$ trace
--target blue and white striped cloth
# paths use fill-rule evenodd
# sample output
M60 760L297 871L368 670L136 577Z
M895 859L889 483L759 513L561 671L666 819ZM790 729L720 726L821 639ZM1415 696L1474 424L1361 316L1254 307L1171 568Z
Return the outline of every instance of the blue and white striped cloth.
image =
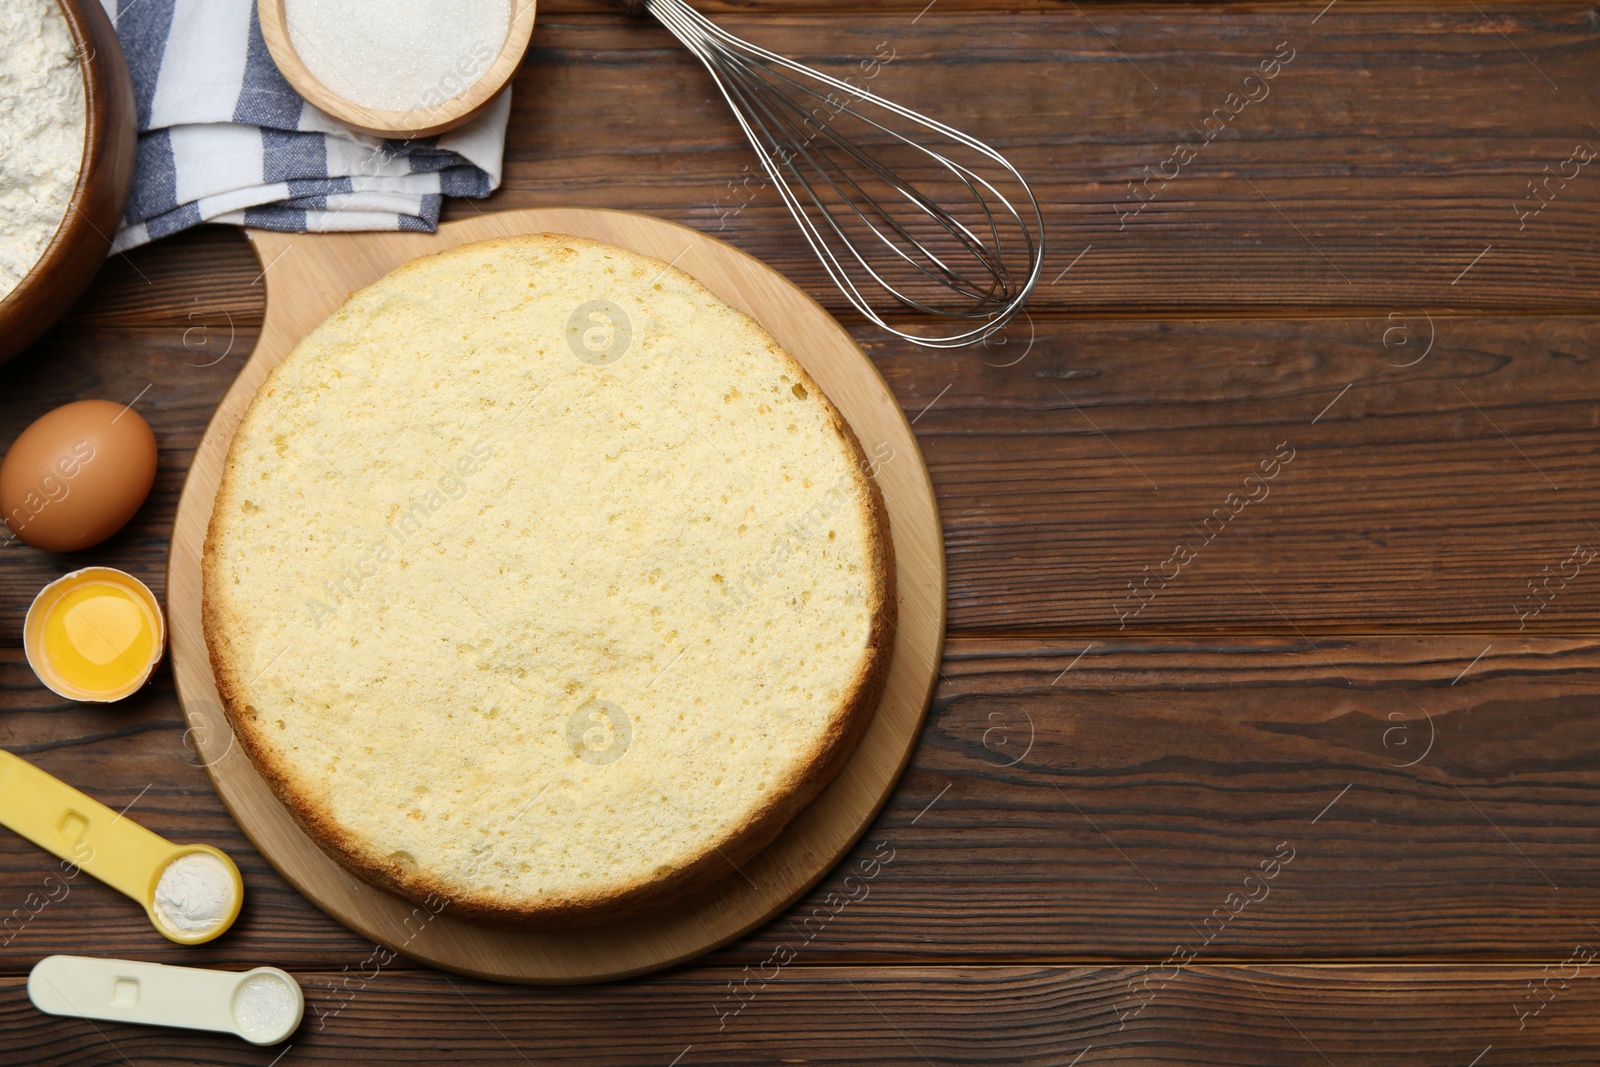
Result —
M131 72L137 103L139 139L135 184L112 250L128 249L208 220L285 231L434 230L444 196L485 197L499 185L510 92L508 87L477 120L441 136L411 141L385 140L353 131L305 102L278 72L262 37L254 0L100 0L114 23Z

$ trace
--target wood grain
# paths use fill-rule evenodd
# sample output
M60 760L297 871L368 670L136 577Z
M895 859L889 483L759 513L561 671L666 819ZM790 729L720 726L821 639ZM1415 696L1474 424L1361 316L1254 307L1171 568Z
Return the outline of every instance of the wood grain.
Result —
M1589 166L1523 227L1515 205L1529 206L1527 183L1556 170L1579 140L1600 150L1600 87L1589 74L1600 60L1600 30L1581 1L1484 7L1342 2L1313 25L1320 3L1237 8L1205 4L1044 4L1024 15L987 14L944 1L919 20L905 7L843 20L767 3L756 13L719 15L718 22L758 43L830 70L843 71L887 40L896 54L868 87L995 143L1032 180L1046 214L1048 256L1032 314L1168 317L1232 312L1275 317L1331 308L1600 312L1600 184ZM590 206L642 211L697 227L763 259L837 313L845 307L771 189L751 175L755 157L702 67L664 31L595 2L575 16L546 9L515 83L503 189L487 201L450 201L447 218L513 207ZM1146 210L1120 228L1133 183L1163 161L1278 42L1288 39L1298 52L1265 101L1247 108ZM178 319L198 306L234 308L255 275L236 240L233 249L179 241L133 254L147 275L158 279L165 257L181 259ZM948 91L951 69L961 71L961 92Z
M616 978L678 963L740 936L782 909L826 872L862 833L907 764L930 695L944 631L944 568L934 496L908 423L871 364L826 312L764 266L697 232L645 216L580 210L504 212L446 225L436 234L284 235L252 230L251 238L269 275L269 311L254 353L221 403L192 461L173 527L166 596L173 672L189 726L218 793L259 849L300 890L349 927L406 955L464 973L513 981L578 982ZM300 830L237 744L223 717L201 623L201 556L215 496L235 428L267 374L351 293L420 256L487 238L543 232L570 233L622 246L684 270L729 304L751 316L806 368L872 455L888 456L873 475L889 514L894 551L899 620L883 694L863 737L831 783L766 848L712 885L637 917L576 930L507 930L476 924L439 909L422 909L354 878Z
M20 997L20 975L47 951L94 951L233 967L278 961L300 972L316 1007L285 1059L515 1063L1015 1063L1144 1064L1589 1064L1596 1045L1594 983L1550 977L1595 934L1596 597L1588 568L1522 626L1529 581L1560 567L1593 521L1593 365L1600 279L1592 167L1519 230L1527 184L1595 135L1599 25L1587 3L1416 3L1120 4L977 0L694 0L754 41L837 70L889 40L897 52L872 87L1002 144L1041 191L1051 244L1028 356L1025 329L986 351L934 355L888 343L841 313L914 423L946 520L953 629L934 706L909 773L848 863L888 841L896 860L806 944L804 954L719 1033L726 997L844 884L832 875L774 923L689 969L576 991L497 988L397 961L350 1000L343 985L373 950L308 904L250 848L197 767L165 671L148 694L112 710L67 706L36 685L13 645L26 596L74 562L0 548L0 741L173 835L213 842L239 858L249 887L246 914L222 942L181 956L108 889L84 883L0 950L0 1021L23 1063L125 1062L84 1024L38 1017ZM743 181L752 156L698 64L660 29L627 21L607 0L549 0L515 89L504 190L486 203L451 202L450 218L511 206L619 206L686 223L759 255L836 312L841 307L770 190ZM106 557L160 587L166 538L184 468L264 314L259 264L238 233L205 228L114 259L68 322L3 371L0 441L54 402L137 393L164 446L158 492ZM1238 475L1285 439L1300 449L1290 467L1123 630L1110 599L1225 499ZM1117 230L1127 187L1224 98L1261 50L1288 39L1298 52L1286 71L1147 209ZM165 1032L122 1030L111 1036L137 1062L263 1063L278 1052ZM1200 948L1237 883L1286 840L1298 850L1271 888ZM38 887L37 853L0 840L0 923ZM1159 979L1176 945L1201 950L1176 981ZM1436 744L1419 764L1407 763L1431 718ZM1435 321L1436 347L1413 367L1426 326Z
M937 702L911 770L865 843L888 841L897 857L870 897L837 915L822 946L865 962L922 957L1073 960L1161 958L1183 944L1209 959L1511 959L1583 932L1583 917L1600 910L1600 839L1590 814L1600 782L1600 699L1592 641L1493 642L1482 638L1259 640L1218 638L1057 643L956 640L948 646ZM757 957L845 885L830 881L742 948ZM1265 891L1247 878L1282 851L1295 856ZM1245 905L1231 894L1261 896Z
M768 48L840 72L887 44L895 56L870 82L870 89L995 143L1032 182L1046 213L1048 283L1094 246L1058 283L1041 285L1032 309L1168 315L1203 308L1261 311L1336 306L1593 309L1600 279L1599 186L1585 169L1522 229L1513 206L1581 140L1599 149L1600 88L1589 75L1600 56L1600 33L1586 4L1518 5L1513 14L1425 6L1341 4L1313 23L1320 5L1220 9L1207 5L1081 5L1019 15L932 10L918 20L896 12L861 21L781 13L719 16L719 24ZM629 206L719 232L836 306L840 303L790 224L774 190L748 176L752 152L703 71L664 31L605 17L545 16L520 80L504 189L490 206L565 203ZM1259 104L1249 105L1169 184L1129 189L1167 159L1282 41L1296 53ZM1496 246L1455 285L1456 277L1490 244ZM1136 197L1155 201L1128 221ZM637 91L642 82L672 104Z
M798 938L809 963L1158 962L1183 943L1205 960L1497 962L1540 960L1600 920L1600 833L1591 814L1600 785L1600 640L1461 638L1240 639L1223 637L1041 644L968 638L949 641L928 723L903 781L842 865L775 920L713 959L753 967ZM52 952L77 951L89 926L104 952L241 967L268 960L312 969L330 957L355 963L372 950L300 898L251 848L210 790L163 671L154 691L119 709L67 705L34 683L17 651L0 657L0 743L138 818L168 839L213 843L237 858L247 884L246 908L233 932L199 950L167 945L125 899L88 881L26 922L26 902L46 872L37 851L13 837L0 838L0 923L20 907L24 929L0 950L0 973ZM1285 843L1294 853L1264 897L1243 907L1228 898ZM876 872L865 887L844 877L864 867Z
M202 225L107 259L91 288L63 319L65 326L176 327L198 339L206 329L257 327L261 323L265 306L262 268L240 229L218 225ZM248 346L240 351L240 363L248 353Z
M915 355L880 362L916 422L940 492L952 578L952 628L963 631L1115 634L1198 632L1283 634L1387 632L1590 633L1600 604L1600 585L1572 553L1600 542L1592 445L1600 416L1590 385L1597 324L1590 318L1444 318L1409 308L1390 315L1269 322L1224 320L1024 324L979 357Z
M518 989L445 976L381 973L364 982L337 970L297 974L307 994L306 1021L284 1051L288 1062L410 1064L424 1047L435 1062L518 1065L593 1064L646 1067L757 1064L928 1065L1004 1063L1040 1067L1139 1065L1325 1067L1329 1064L1398 1067L1514 1064L1588 1065L1599 1037L1600 967L1567 962L1574 945L1556 947L1547 974L1540 966L1489 969L1355 967L1328 969L1191 965L1157 992L1148 972L1132 968L978 967L951 968L791 967L763 987L752 969L694 968L635 982L559 991ZM0 1022L23 1061L104 1065L130 1063L260 1064L277 1050L249 1050L234 1038L134 1028L41 1016L25 1003L18 978L0 979ZM747 1006L718 1030L719 1014L748 980Z
M1599 471L1589 457L1599 417L1592 385L1600 317L1434 316L1410 308L1402 314L1328 318L1046 321L1019 325L985 350L935 354L890 340L865 325L852 330L911 419L933 476L946 535L952 632L1096 636L1174 633L1593 633L1600 608L1600 569L1567 563L1577 545L1600 548ZM97 560L134 572L161 595L167 525L195 444L257 334L223 309L198 304L192 315L149 328L63 326L6 371L16 390L0 396L0 437L7 439L52 406L87 395L134 401L154 427L163 452L155 492L130 527L97 551ZM17 642L23 613L34 592L73 560L0 546L0 644ZM1235 493L1262 494L1243 480L1286 441L1297 452L1265 492L1222 526L1213 515ZM1197 553L1175 579L1132 593L1127 583L1173 573L1172 553L1181 542ZM123 316L120 293L166 287L110 287L108 303Z

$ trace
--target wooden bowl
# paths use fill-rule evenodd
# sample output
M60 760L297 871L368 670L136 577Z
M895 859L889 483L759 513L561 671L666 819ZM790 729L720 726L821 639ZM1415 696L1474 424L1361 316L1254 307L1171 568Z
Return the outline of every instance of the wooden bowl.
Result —
M511 15L505 44L481 76L460 94L435 106L399 111L370 108L352 102L322 83L303 63L292 42L285 17L285 0L256 0L262 34L275 63L288 82L315 107L359 131L382 137L424 137L442 133L468 122L486 108L513 75L529 43L535 19L536 0L511 0Z
M78 49L85 90L86 126L82 165L64 220L34 267L0 303L0 363L23 350L59 319L87 287L105 259L131 189L136 157L136 122L134 89L116 34L98 0L58 0Z

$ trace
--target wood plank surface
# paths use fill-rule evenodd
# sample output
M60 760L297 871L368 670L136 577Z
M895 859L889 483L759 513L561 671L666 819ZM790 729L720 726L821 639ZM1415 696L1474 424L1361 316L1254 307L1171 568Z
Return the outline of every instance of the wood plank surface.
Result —
M1599 187L1583 169L1525 224L1514 210L1579 141L1599 147L1600 86L1590 74L1600 59L1600 32L1584 4L1519 5L1511 16L1471 8L1344 4L1317 19L1321 4L1250 8L1186 5L1073 6L1020 14L962 12L835 21L772 12L718 17L719 24L768 48L842 71L886 42L893 55L870 88L959 128L980 130L1031 180L1043 208L1050 247L1044 278L1055 279L1089 245L1095 246L1059 283L1043 286L1032 307L1084 312L1137 306L1149 315L1197 309L1426 305L1471 308L1593 309L1600 279ZM792 238L776 191L745 181L751 151L703 72L662 30L595 18L551 16L536 31L523 110L535 128L516 130L500 204L611 203L611 199L720 231L837 306L809 250ZM1244 108L1208 143L1196 131L1236 91L1266 97ZM1294 57L1265 88L1242 84L1282 43ZM1179 142L1205 145L1169 184L1142 184L1152 170L1172 174ZM663 88L677 106L663 108L634 91L642 79ZM1456 285L1455 277L1491 244L1497 245ZM949 71L961 71L960 92L950 91Z
M1054 279L1090 244L1094 250L1057 284L1043 287L1033 306L1083 311L1138 305L1150 314L1177 309L1429 305L1474 308L1592 309L1600 264L1595 217L1600 188L1583 170L1525 225L1512 208L1581 141L1599 147L1600 86L1590 74L1600 56L1600 33L1585 4L1519 6L1514 17L1481 14L1470 6L1435 8L1345 4L1316 19L1320 5L1256 8L1184 5L1082 7L1018 14L957 13L833 21L778 14L721 16L719 24L768 48L842 71L886 43L892 54L870 88L959 128L979 129L1035 184L1051 248L1044 277ZM573 16L545 18L535 36L527 115L538 127L513 135L519 146L497 201L511 206L615 196L650 211L733 232L740 245L821 293L826 287L806 248L787 234L777 193L743 184L750 149L696 63L661 30ZM1235 92L1265 97L1242 108L1206 141L1202 126ZM1283 44L1290 59L1267 85L1243 84ZM642 79L661 87L678 106L662 108L634 90ZM1179 142L1199 146L1191 163L1172 162ZM1457 285L1452 281L1490 244L1498 245ZM951 70L960 70L960 92L951 92ZM1142 184L1156 170L1176 177Z
M1452 1067L1595 1062L1600 901L1600 584L1595 363L1600 327L1600 170L1530 189L1583 143L1600 149L1600 20L1581 2L1062 3L1058 0L694 0L720 23L760 44L837 71L889 46L872 88L999 144L1033 181L1046 216L1049 256L1031 314L985 348L936 354L889 341L846 310L801 241L705 73L662 29L623 17L609 0L546 0L515 88L503 190L485 202L450 201L447 218L510 207L572 205L641 210L709 232L769 262L842 318L914 422L944 517L952 640L912 769L846 865L878 862L864 896L835 871L780 919L697 964L641 980L557 991L490 986L398 960L369 977L372 947L312 907L253 851L215 796L184 733L166 668L147 692L110 709L73 705L39 687L15 646L26 602L46 579L87 561L128 568L160 591L176 495L206 422L254 343L263 314L261 267L236 231L206 227L112 259L68 320L0 374L0 443L52 405L92 396L134 401L163 447L156 491L129 528L84 560L0 544L0 742L174 838L215 843L239 860L247 909L226 938L188 951L163 941L122 897L84 877L51 901L37 849L0 834L0 1064L399 1062L675 1064L1425 1064ZM290 1045L258 1050L231 1039L49 1019L26 1003L24 974L43 954L83 951L233 968L274 962L298 974L312 1007ZM1160 166L1282 41L1295 56L1175 178L1130 188ZM772 976L773 953L799 944L796 960Z
M1588 1065L1600 1033L1600 969L1566 945L1544 965L1469 971L1459 968L1170 967L1152 972L1131 968L988 967L878 969L790 966L763 983L754 969L692 968L651 979L566 990L529 990L431 974L356 971L299 972L308 1000L306 1021L283 1051L284 1062L390 1064L430 1063L603 1064L613 1067L797 1064L898 1065L1006 1063L1027 1067L1138 1065L1321 1067L1359 1063L1371 1067L1502 1067L1507 1064ZM0 1026L24 1061L83 1064L265 1064L277 1049L253 1050L234 1038L143 1029L42 1016L27 1005L17 978L0 978Z
M804 938L810 962L1142 961L1190 943L1205 959L1507 961L1540 958L1600 917L1600 833L1592 814L1600 788L1600 641L1593 640L1457 638L1185 639L1033 643L952 639L919 748L898 790L845 862L778 919L715 958L756 965L787 939ZM237 858L247 884L247 907L230 936L195 950L165 944L124 899L86 879L58 904L14 915L21 931L0 949L0 971L79 944L91 925L103 951L244 966L263 958L312 967L330 944L359 944L301 899L257 857L211 793L162 672L160 688L126 705L104 710L44 700L15 651L5 651L2 744L133 814L165 837L216 844ZM31 845L0 836L0 902L20 907L44 876ZM858 869L875 872L866 887L843 879Z
M952 632L1109 635L1211 632L1281 635L1364 632L1537 634L1592 633L1600 606L1600 570L1581 549L1600 552L1600 474L1591 457L1600 411L1593 386L1600 317L1434 316L1413 312L1339 318L1044 321L1019 325L985 350L930 354L863 325L852 329L910 416L933 476L945 529ZM171 513L203 425L254 344L256 331L207 306L192 319L158 326L66 325L6 371L16 390L0 398L0 435L8 439L49 407L83 395L138 402L163 448L155 493L131 526L95 552L103 562L134 572L161 594ZM1 547L0 642L15 643L32 593L72 562L13 546ZM84 309L89 319L127 290L119 285Z
M1064 277L1040 287L1032 313L1168 315L1235 310L1268 315L1341 306L1387 311L1417 307L1551 312L1600 311L1600 183L1591 164L1531 195L1527 185L1560 171L1578 142L1600 150L1600 31L1589 4L1548 2L1485 6L1342 2L1313 23L1323 4L1046 4L1030 12L983 13L943 2L918 20L914 4L843 20L767 3L717 21L768 48L838 71L887 43L894 53L869 88L995 142L1031 180L1046 215L1046 284L1094 246ZM703 69L659 27L635 24L605 4L584 4L580 15L542 9L531 52L516 80L503 189L486 202L452 201L447 216L521 206L592 206L644 211L715 233L774 266L835 312L845 307L764 179L751 178L754 156ZM135 258L152 281L179 272L184 303L233 308L260 268L243 268L218 245L178 240ZM1149 167L1171 173L1173 151L1285 40L1296 53L1259 103L1247 106L1166 187L1141 185ZM1149 206L1130 219L1119 216L1149 197Z

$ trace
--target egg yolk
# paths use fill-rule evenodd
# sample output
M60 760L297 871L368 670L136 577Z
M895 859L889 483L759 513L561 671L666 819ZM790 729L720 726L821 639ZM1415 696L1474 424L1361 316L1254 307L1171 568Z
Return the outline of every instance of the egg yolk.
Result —
M42 625L42 645L50 669L71 687L98 694L118 693L138 686L149 669L156 647L156 624L147 604L132 591L110 582L92 581L66 591L51 608Z

